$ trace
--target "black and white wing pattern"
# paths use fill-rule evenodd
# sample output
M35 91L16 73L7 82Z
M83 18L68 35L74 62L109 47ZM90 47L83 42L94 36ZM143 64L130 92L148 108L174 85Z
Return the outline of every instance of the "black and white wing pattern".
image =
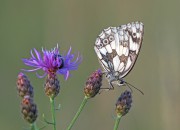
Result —
M120 79L124 77L130 72L134 65L138 56L141 46L143 38L144 30L144 26L142 22L134 22L123 25L122 25L118 27L110 27L106 29L105 28L97 38L95 43L94 48L100 62L105 70L105 71L113 73L113 72L117 72L119 73L119 77Z

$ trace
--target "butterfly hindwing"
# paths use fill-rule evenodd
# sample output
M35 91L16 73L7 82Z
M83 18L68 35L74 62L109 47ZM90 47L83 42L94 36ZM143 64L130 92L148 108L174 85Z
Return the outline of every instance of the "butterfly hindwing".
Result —
M117 54L115 50L116 47L118 42L118 37L117 28L113 27L109 27L109 28L103 30L101 34L100 34L96 40L94 48L98 57L100 62L105 70L109 71L113 71L114 70L114 66L113 59Z
M133 67L137 58L142 42L143 38L144 28L143 23L139 22L133 22L125 25L122 25L118 27L110 27L106 29L103 30L101 34L97 37L94 48L99 60L103 67L107 72L119 72L120 74L120 78L122 78L126 76L130 71Z

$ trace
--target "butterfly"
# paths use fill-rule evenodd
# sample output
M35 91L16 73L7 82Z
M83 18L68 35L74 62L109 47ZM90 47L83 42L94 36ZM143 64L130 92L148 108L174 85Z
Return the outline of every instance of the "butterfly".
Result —
M120 27L108 27L107 29L103 29L103 30L99 36L98 36L94 45L94 49L96 53L100 63L104 69L105 73L110 85L109 89L114 89L113 84L111 83L115 83L119 85L119 86L124 85L132 85L126 82L125 82L123 78L128 75L128 74L132 69L135 63L139 53L142 44L144 32L144 26L142 22L133 22L123 25L118 26Z

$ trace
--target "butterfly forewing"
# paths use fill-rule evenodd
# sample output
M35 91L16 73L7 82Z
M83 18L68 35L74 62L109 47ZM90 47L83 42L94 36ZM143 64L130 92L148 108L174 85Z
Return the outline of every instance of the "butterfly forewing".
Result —
M103 67L107 72L119 72L120 76L120 78L121 78L125 77L128 73L132 69L134 65L141 47L142 41L143 39L144 27L143 23L139 22L134 22L123 25L122 25L118 27L110 27L106 29L104 29L98 37L97 37L94 48L99 60Z

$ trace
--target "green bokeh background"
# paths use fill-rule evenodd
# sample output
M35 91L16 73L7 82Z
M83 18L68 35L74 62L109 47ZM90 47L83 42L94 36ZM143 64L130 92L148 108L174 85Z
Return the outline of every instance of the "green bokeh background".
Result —
M36 48L40 50L42 46L48 49L55 47L59 42L61 52L67 51L71 45L74 52L80 52L83 56L83 61L78 70L71 73L73 76L66 82L60 75L61 87L61 93L56 99L56 105L61 104L61 110L57 112L57 130L65 129L77 110L84 96L83 91L84 85L87 78L94 70L100 67L95 53L93 47L96 38L103 28L110 26L116 26L133 21L142 21L145 26L145 34L142 48L136 64L131 72L125 79L143 91L146 94L143 96L138 92L134 90L133 97L133 105L129 113L121 120L120 129L127 130L180 130L180 124L180 55L180 6L180 0L85 0L0 0L0 73L0 80L1 84L0 91L0 130L22 130L29 126L22 118L20 111L20 99L17 95L16 88L16 78L21 68L26 68L20 59L29 57L31 48ZM89 101L73 128L73 130L112 130L114 123L114 106L116 101L120 94L125 88L121 88L116 87L114 91L104 92ZM47 119L51 119L49 100L44 94L43 85L43 79L38 79L34 73L27 73L35 90L35 101L38 105L39 115L38 126L43 126L42 118L42 114L45 113ZM102 84L108 88L108 83L105 79ZM48 126L44 130L50 130L52 126Z

